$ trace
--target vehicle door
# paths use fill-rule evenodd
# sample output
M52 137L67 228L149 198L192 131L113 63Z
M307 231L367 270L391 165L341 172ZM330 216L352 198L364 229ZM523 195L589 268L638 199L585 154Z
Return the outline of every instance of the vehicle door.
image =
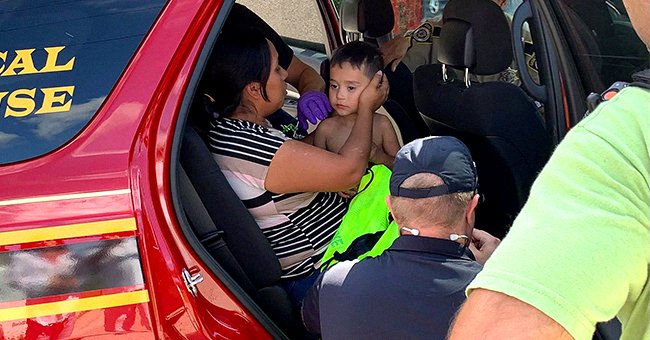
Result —
M632 74L650 67L650 55L645 47L632 28L628 15L621 1L613 0L531 0L523 2L515 15L515 22L530 22L537 52L537 62L544 84L535 84L528 82L527 86L531 93L547 100L554 112L552 119L558 141L573 126L583 117L586 111L586 97L590 92L601 93L616 81L631 81Z

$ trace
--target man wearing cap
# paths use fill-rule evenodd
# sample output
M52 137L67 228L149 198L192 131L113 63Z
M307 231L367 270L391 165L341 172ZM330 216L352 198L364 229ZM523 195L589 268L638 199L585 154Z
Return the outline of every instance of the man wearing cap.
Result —
M390 182L390 193L387 203L401 233L391 247L378 257L338 263L321 275L304 300L302 314L307 330L328 339L369 338L445 338L452 318L465 299L464 291L500 241L485 232L473 228L475 211L478 202L476 169L466 146L455 137L428 137L408 143L396 155Z

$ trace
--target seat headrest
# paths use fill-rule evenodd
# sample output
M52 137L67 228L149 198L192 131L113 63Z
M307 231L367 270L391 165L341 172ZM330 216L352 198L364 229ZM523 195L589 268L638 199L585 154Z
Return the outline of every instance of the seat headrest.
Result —
M511 64L513 56L512 49L512 42L509 24L504 14L497 4L490 0L451 0L446 6L443 13L443 25L441 30L438 57L439 62L460 69L468 68L471 73L478 75L489 75L498 73L504 70Z
M360 33L373 38L381 37L388 34L392 31L394 24L394 20L393 9L390 0L343 0L341 4L341 25L344 31L354 33Z

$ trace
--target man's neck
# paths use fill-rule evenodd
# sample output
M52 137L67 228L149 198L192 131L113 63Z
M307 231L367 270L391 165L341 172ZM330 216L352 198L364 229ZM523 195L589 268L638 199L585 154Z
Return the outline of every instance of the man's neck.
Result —
M412 226L407 226L407 229L401 229L401 233L404 235L412 234L407 230L409 229L414 230L418 230L418 236L423 237L435 238L444 239L450 240L450 235L454 234L459 235L464 235L471 238L471 235L467 235L466 228L465 226L450 227L446 227L433 225L417 225ZM463 244L465 242L461 239L459 243Z

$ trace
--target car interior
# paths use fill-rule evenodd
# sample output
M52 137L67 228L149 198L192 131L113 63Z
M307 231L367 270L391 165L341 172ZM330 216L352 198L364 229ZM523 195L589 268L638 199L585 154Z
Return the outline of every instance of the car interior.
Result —
M384 108L399 129L403 142L430 135L451 135L460 139L468 146L476 163L483 201L479 206L476 225L498 237L503 238L525 201L534 179L550 156L552 144L544 119L528 93L518 86L499 81L478 83L465 79L447 79L443 71L446 67L477 75L499 73L511 64L513 59L513 38L502 11L490 2L478 7L472 0L452 0L443 10L448 19L441 28L439 64L422 65L413 73L402 63L395 72L385 70L392 90ZM236 296L254 310L258 309L289 338L302 338L306 336L298 311L294 310L281 284L281 268L278 260L254 219L229 185L206 145L206 120L212 113L204 95L196 92L185 126L181 125L182 142L178 154L176 190L180 199L177 209L182 223L208 253ZM340 24L343 41L363 40L379 46L390 38L395 24L390 0L342 0L340 11ZM320 67L321 75L328 81L328 61L324 60ZM288 112L295 112L295 97L285 101Z

